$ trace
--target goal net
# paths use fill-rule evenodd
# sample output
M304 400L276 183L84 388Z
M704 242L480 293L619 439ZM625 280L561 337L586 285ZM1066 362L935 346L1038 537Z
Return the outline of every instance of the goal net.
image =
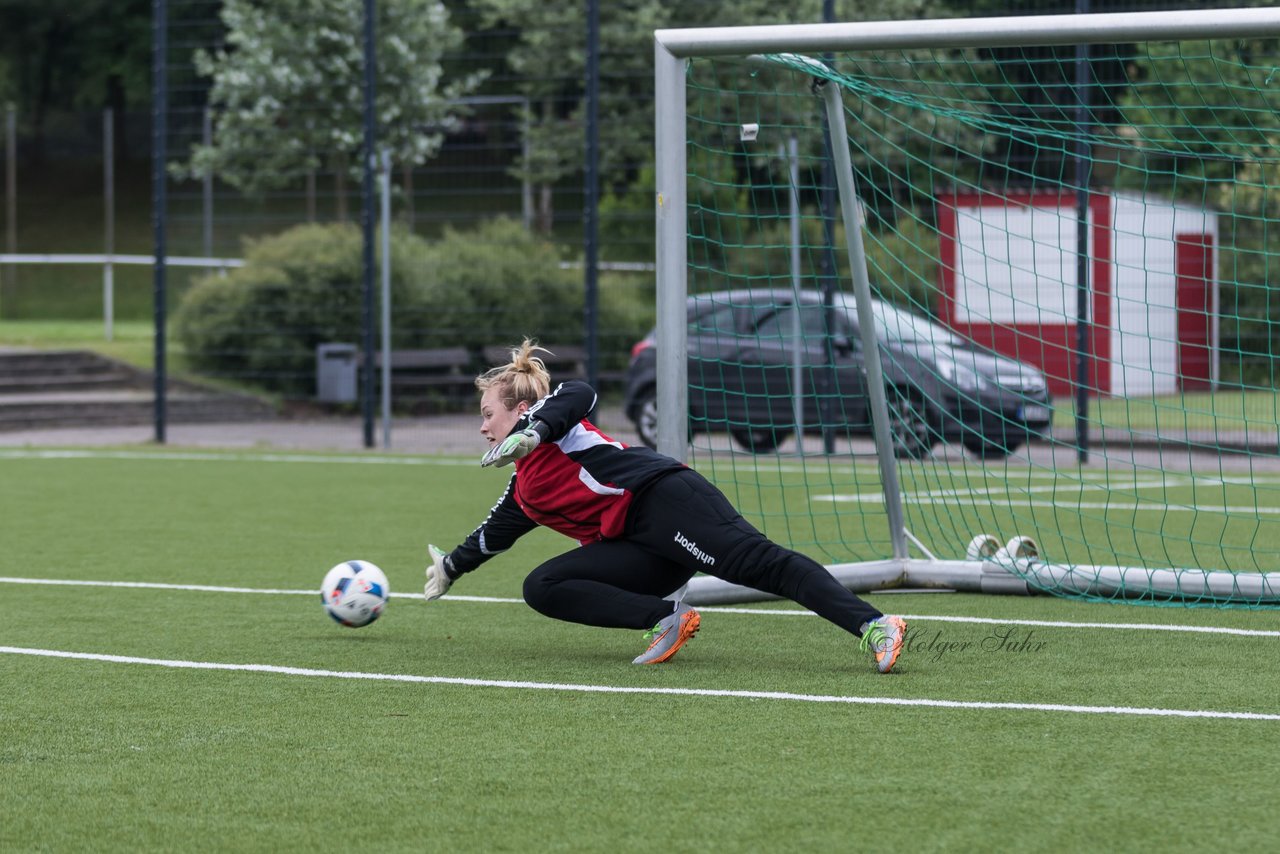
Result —
M1280 603L1280 459L1277 455L1280 250L1280 9L658 31L657 35L658 447L704 471L770 536L822 559L851 587L924 585L1158 602L1264 605ZM704 595L746 596L705 582Z

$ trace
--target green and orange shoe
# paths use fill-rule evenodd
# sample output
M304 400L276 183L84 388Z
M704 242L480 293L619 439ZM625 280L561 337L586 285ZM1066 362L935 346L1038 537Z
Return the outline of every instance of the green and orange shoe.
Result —
M898 659L905 637L907 625L901 617L885 615L866 624L860 643L860 650L874 652L878 671L882 673L890 672Z
M645 652L633 660L633 664L655 664L665 662L672 658L689 639L693 637L700 627L700 614L691 607L680 603L670 616L657 623L644 637L652 641Z

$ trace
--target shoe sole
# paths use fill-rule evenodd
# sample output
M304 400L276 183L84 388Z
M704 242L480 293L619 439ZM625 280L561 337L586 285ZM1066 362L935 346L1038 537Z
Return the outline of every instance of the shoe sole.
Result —
M897 641L890 650L886 652L887 664L883 661L877 662L877 668L880 673L889 673L895 665L901 651L902 645L905 638L906 626L906 622L899 619L895 621L898 632Z
M673 645L660 656L648 661L638 662L643 665L648 665L662 663L671 660L684 644L696 634L700 627L700 614L696 611L690 611L682 617L677 629L678 635ZM665 636L665 632L651 644L650 648L661 642Z

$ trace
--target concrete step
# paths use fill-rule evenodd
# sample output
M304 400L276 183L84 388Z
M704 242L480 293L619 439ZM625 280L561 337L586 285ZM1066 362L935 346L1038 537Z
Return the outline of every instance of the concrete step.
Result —
M146 424L154 422L154 377L148 372L89 351L42 351L0 348L0 432L51 427L86 427ZM273 405L251 395L210 388L188 381L172 381L166 384L166 421L177 424L270 420L276 415Z
M153 423L155 416L153 395L151 391L9 395L0 396L0 431L53 427L90 426L111 426ZM248 396L213 393L176 392L166 397L166 422L189 424L247 421L269 421L276 415L270 404Z
M7 375L0 372L0 395L66 391L143 386L146 381L136 372L116 369L85 372L54 373L56 374L36 373L20 375Z
M116 373L121 370L134 371L131 367L91 351L83 350L42 350L9 349L0 351L0 380L38 375L43 376L55 376L73 374Z

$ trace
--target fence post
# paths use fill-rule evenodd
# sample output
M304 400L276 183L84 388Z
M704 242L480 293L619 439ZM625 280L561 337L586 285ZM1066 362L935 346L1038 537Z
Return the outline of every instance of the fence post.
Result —
M153 0L152 37L152 103L153 115L152 138L152 211L154 237L153 287L154 361L154 414L155 442L162 445L166 443L168 407L167 386L167 218L168 214L167 147L169 126L168 29L168 0Z
M202 244L204 257L208 258L213 257L213 178L211 170L204 175L202 182ZM210 109L206 108L203 114L202 123L202 143L207 148L211 148L213 143L212 124L212 113Z
M382 432L384 449L390 449L392 424L391 403L391 320L392 316L391 293L391 244L390 240L391 222L391 155L389 149L384 148L381 153L380 174L381 265L381 353L382 359L381 382Z
M113 110L108 107L103 112L104 210L104 252L106 256L103 269L103 307L105 340L113 341L114 293L113 259L115 247L114 186L114 121Z
M5 177L6 203L6 253L13 254L17 252L16 227L17 212L16 197L16 108L11 102L6 109L5 134L5 156L6 160ZM16 266L6 265L3 279L11 286L16 280Z
M522 203L522 217L526 231L532 231L534 224L534 210L533 187L529 175L529 165L532 154L532 144L530 139L531 127L531 109L529 100L526 96L523 100L522 115L522 158L524 164L521 195Z

